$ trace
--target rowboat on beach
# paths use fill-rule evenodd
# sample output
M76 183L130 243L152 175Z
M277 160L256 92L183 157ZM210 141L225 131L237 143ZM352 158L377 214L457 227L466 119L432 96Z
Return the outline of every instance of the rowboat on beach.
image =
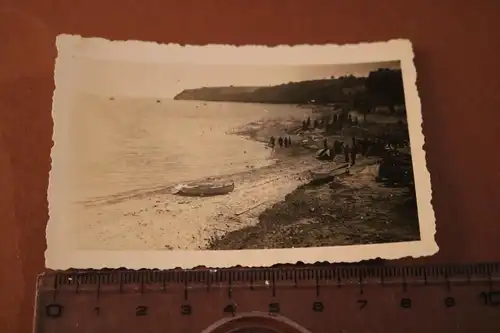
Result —
M224 195L229 193L233 191L235 187L234 182L215 182L213 183L208 183L186 184L182 184L176 187L174 194L185 196L209 196Z
M334 176L333 172L329 171L309 171L309 173L312 179L315 180L319 180L329 178Z
M347 165L349 164L341 164L332 169L323 169L309 170L309 174L312 180L328 180L333 178L338 175L339 175L339 170L343 169L349 166Z
M322 149L318 150L316 154L316 158L319 160L333 160L335 156L331 150L326 148L327 149Z

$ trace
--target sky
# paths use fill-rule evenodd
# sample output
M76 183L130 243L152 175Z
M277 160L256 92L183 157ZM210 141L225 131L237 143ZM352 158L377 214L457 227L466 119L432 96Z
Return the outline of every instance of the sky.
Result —
M392 62L343 65L307 65L303 66L291 65L284 66L268 65L254 65L250 66L236 65L225 65L149 63L134 62L122 60L106 60L78 57L73 63L77 78L73 81L78 90L88 93L109 96L147 97L158 98L172 98L183 90L203 87L232 86L265 86L281 84L286 82L328 78L332 76L336 77L345 75L366 76L369 72L378 68L400 68L399 61Z

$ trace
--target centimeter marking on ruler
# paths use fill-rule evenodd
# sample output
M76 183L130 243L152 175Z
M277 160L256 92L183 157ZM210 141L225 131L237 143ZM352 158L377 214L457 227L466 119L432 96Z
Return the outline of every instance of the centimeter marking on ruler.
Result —
M472 281L488 283L491 288L494 281L500 280L500 263L487 264L435 266L391 267L387 266L375 267L327 267L247 269L231 269L169 270L165 271L159 270L109 270L69 271L55 272L43 275L39 279L39 290L54 291L54 298L59 290L71 290L77 293L89 287L99 295L104 286L117 286L120 294L127 285L138 285L140 294L145 291L145 286L154 285L161 291L165 292L167 288L173 285L184 288L185 298L189 289L204 288L208 291L212 288L227 288L229 297L234 288L245 287L252 289L260 287L271 287L274 296L277 288L307 286L315 286L318 295L321 286L325 285L341 287L347 285L359 286L362 293L363 286L376 284L383 285L400 284L405 291L411 285L443 284L449 289L453 283L468 284Z
M192 315L192 304L188 304L189 290L197 290L226 289L228 299L232 300L235 288L247 288L251 290L263 289L272 290L272 302L268 304L268 313L280 313L280 304L275 301L276 293L286 292L287 288L307 287L315 289L315 299L312 306L312 312L323 312L324 306L319 297L324 287L330 290L350 286L357 286L361 295L364 291L364 286L371 285L400 285L404 294L411 285L440 285L447 289L443 303L446 308L454 307L457 303L455 297L449 293L452 285L456 284L474 287L473 284L489 285L489 290L480 290L479 298L484 307L500 307L500 291L492 289L500 279L500 263L490 264L460 265L452 266L390 267L331 267L255 269L189 270L172 270L168 271L154 270L134 270L69 271L49 273L40 277L38 287L39 299L44 298L38 311L42 311L38 316L56 318L61 316L65 302L72 299L71 294L85 292L95 293L97 302L101 293L118 296L122 293L131 293L140 294L151 292L165 293L171 286L174 293L184 293L180 311L181 315ZM405 309L412 308L411 293L400 299L399 306ZM150 304L137 306L135 316L145 316ZM365 296L355 298L360 310L369 303ZM236 304L231 303L224 306L223 312L236 313ZM65 296L60 305L56 300L58 292L63 292ZM96 305L92 308L99 315L101 307ZM115 306L121 302L116 299Z

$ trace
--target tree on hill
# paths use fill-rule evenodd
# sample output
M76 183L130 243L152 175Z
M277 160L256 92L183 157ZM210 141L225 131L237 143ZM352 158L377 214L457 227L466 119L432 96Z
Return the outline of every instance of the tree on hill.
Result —
M366 86L369 92L379 97L389 108L392 114L395 110L395 105L405 104L404 93L403 79L401 70L387 69L378 69L378 70L370 72L366 80Z

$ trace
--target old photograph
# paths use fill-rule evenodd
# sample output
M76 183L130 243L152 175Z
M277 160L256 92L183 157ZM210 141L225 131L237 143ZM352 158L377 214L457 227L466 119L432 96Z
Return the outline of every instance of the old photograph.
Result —
M217 45L185 46L136 41L116 41L67 35L57 37L58 56L55 67L55 89L53 102L54 140L48 195L50 216L47 231L46 265L53 269L114 267L143 268L266 266L279 263L350 262L375 258L389 259L430 255L439 251L434 239L435 220L431 202L431 185L423 148L422 119L411 42L404 40L353 45L311 45L270 47Z

